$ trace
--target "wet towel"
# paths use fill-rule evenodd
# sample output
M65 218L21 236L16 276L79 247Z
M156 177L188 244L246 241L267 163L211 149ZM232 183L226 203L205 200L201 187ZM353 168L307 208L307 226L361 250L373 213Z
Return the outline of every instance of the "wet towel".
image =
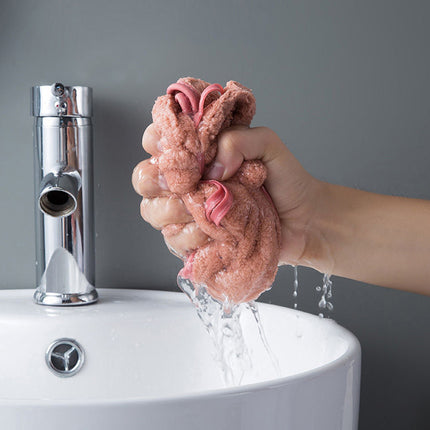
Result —
M255 99L251 91L237 82L229 81L224 88L218 84L210 84L202 80L188 77L180 79L169 87L166 94L157 98L152 113L154 123L161 136L162 154L152 157L152 162L157 165L171 191L181 199L199 227L209 238L205 244L184 256L184 266L179 275L190 279L195 286L205 285L209 293L218 300L235 304L256 299L261 293L271 287L277 272L281 238L279 217L271 200L263 185L266 178L266 168L260 160L244 161L237 173L227 181L203 180L204 174L216 156L218 135L226 128L236 125L249 126L255 113ZM178 234L187 224L170 224L162 230L163 236L170 238Z

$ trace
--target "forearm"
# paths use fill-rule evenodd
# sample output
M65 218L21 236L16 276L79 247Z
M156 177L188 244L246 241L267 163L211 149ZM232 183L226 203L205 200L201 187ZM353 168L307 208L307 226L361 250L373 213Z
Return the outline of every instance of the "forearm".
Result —
M325 183L319 183L319 190L313 214L308 227L309 241L313 250L309 259L315 259L319 265L333 274L373 284L430 295L430 201L382 195Z

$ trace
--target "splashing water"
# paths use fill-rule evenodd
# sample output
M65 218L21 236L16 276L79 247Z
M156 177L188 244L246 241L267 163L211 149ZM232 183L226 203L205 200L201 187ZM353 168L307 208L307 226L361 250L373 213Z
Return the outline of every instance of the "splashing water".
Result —
M252 365L248 351L246 347L240 323L240 317L243 306L239 305L234 305L228 302L221 303L210 296L205 286L200 284L196 286L188 279L178 276L177 281L178 285L187 295L195 306L198 315L214 344L215 350L215 361L220 365L226 385L240 385L246 370L250 369Z
M294 270L294 281L293 285L294 291L293 289L294 305L294 309L297 309L297 305L298 289L298 268L297 266L293 266Z
M323 276L323 286L317 286L315 291L322 292L322 295L318 305L321 310L319 314L320 317L324 318L323 310L333 311L334 308L332 303L330 300L332 297L332 287L333 283L330 279L330 275L326 273Z
M243 309L251 311L257 326L260 339L278 377L281 373L278 361L270 347L265 334L256 302L251 302L238 305L226 301L222 303L211 297L204 285L195 285L188 279L178 276L177 281L179 287L190 299L196 308L197 313L205 328L212 340L215 348L214 358L220 367L224 378L224 382L227 386L240 385L246 373L252 370L252 360L246 345L240 320Z

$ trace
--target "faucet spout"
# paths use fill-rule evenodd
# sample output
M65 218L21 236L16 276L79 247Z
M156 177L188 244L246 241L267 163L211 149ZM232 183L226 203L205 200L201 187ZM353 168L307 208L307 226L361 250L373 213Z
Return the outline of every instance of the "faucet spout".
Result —
M41 188L38 201L40 210L47 215L58 217L68 216L74 213L77 207L78 199L78 194L81 187L81 181L79 173L75 171L68 173L61 172L55 173L48 173L42 180L40 187Z
M97 301L98 296L94 284L94 224L93 201L92 130L91 116L92 112L91 87L65 86L59 82L53 85L37 86L32 88L32 113L34 117L35 183L36 251L36 291L33 298L36 304L62 306L89 304Z

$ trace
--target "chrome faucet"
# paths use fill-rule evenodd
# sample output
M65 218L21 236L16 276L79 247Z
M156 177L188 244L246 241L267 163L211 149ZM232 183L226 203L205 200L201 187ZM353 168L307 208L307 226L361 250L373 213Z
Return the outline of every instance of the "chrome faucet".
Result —
M99 298L94 286L94 252L92 126L92 88L77 86L65 86L59 82L52 85L36 86L32 88L31 99L31 110L34 117L34 138L36 225L36 289L33 300L38 304L57 306L68 306L94 303Z

